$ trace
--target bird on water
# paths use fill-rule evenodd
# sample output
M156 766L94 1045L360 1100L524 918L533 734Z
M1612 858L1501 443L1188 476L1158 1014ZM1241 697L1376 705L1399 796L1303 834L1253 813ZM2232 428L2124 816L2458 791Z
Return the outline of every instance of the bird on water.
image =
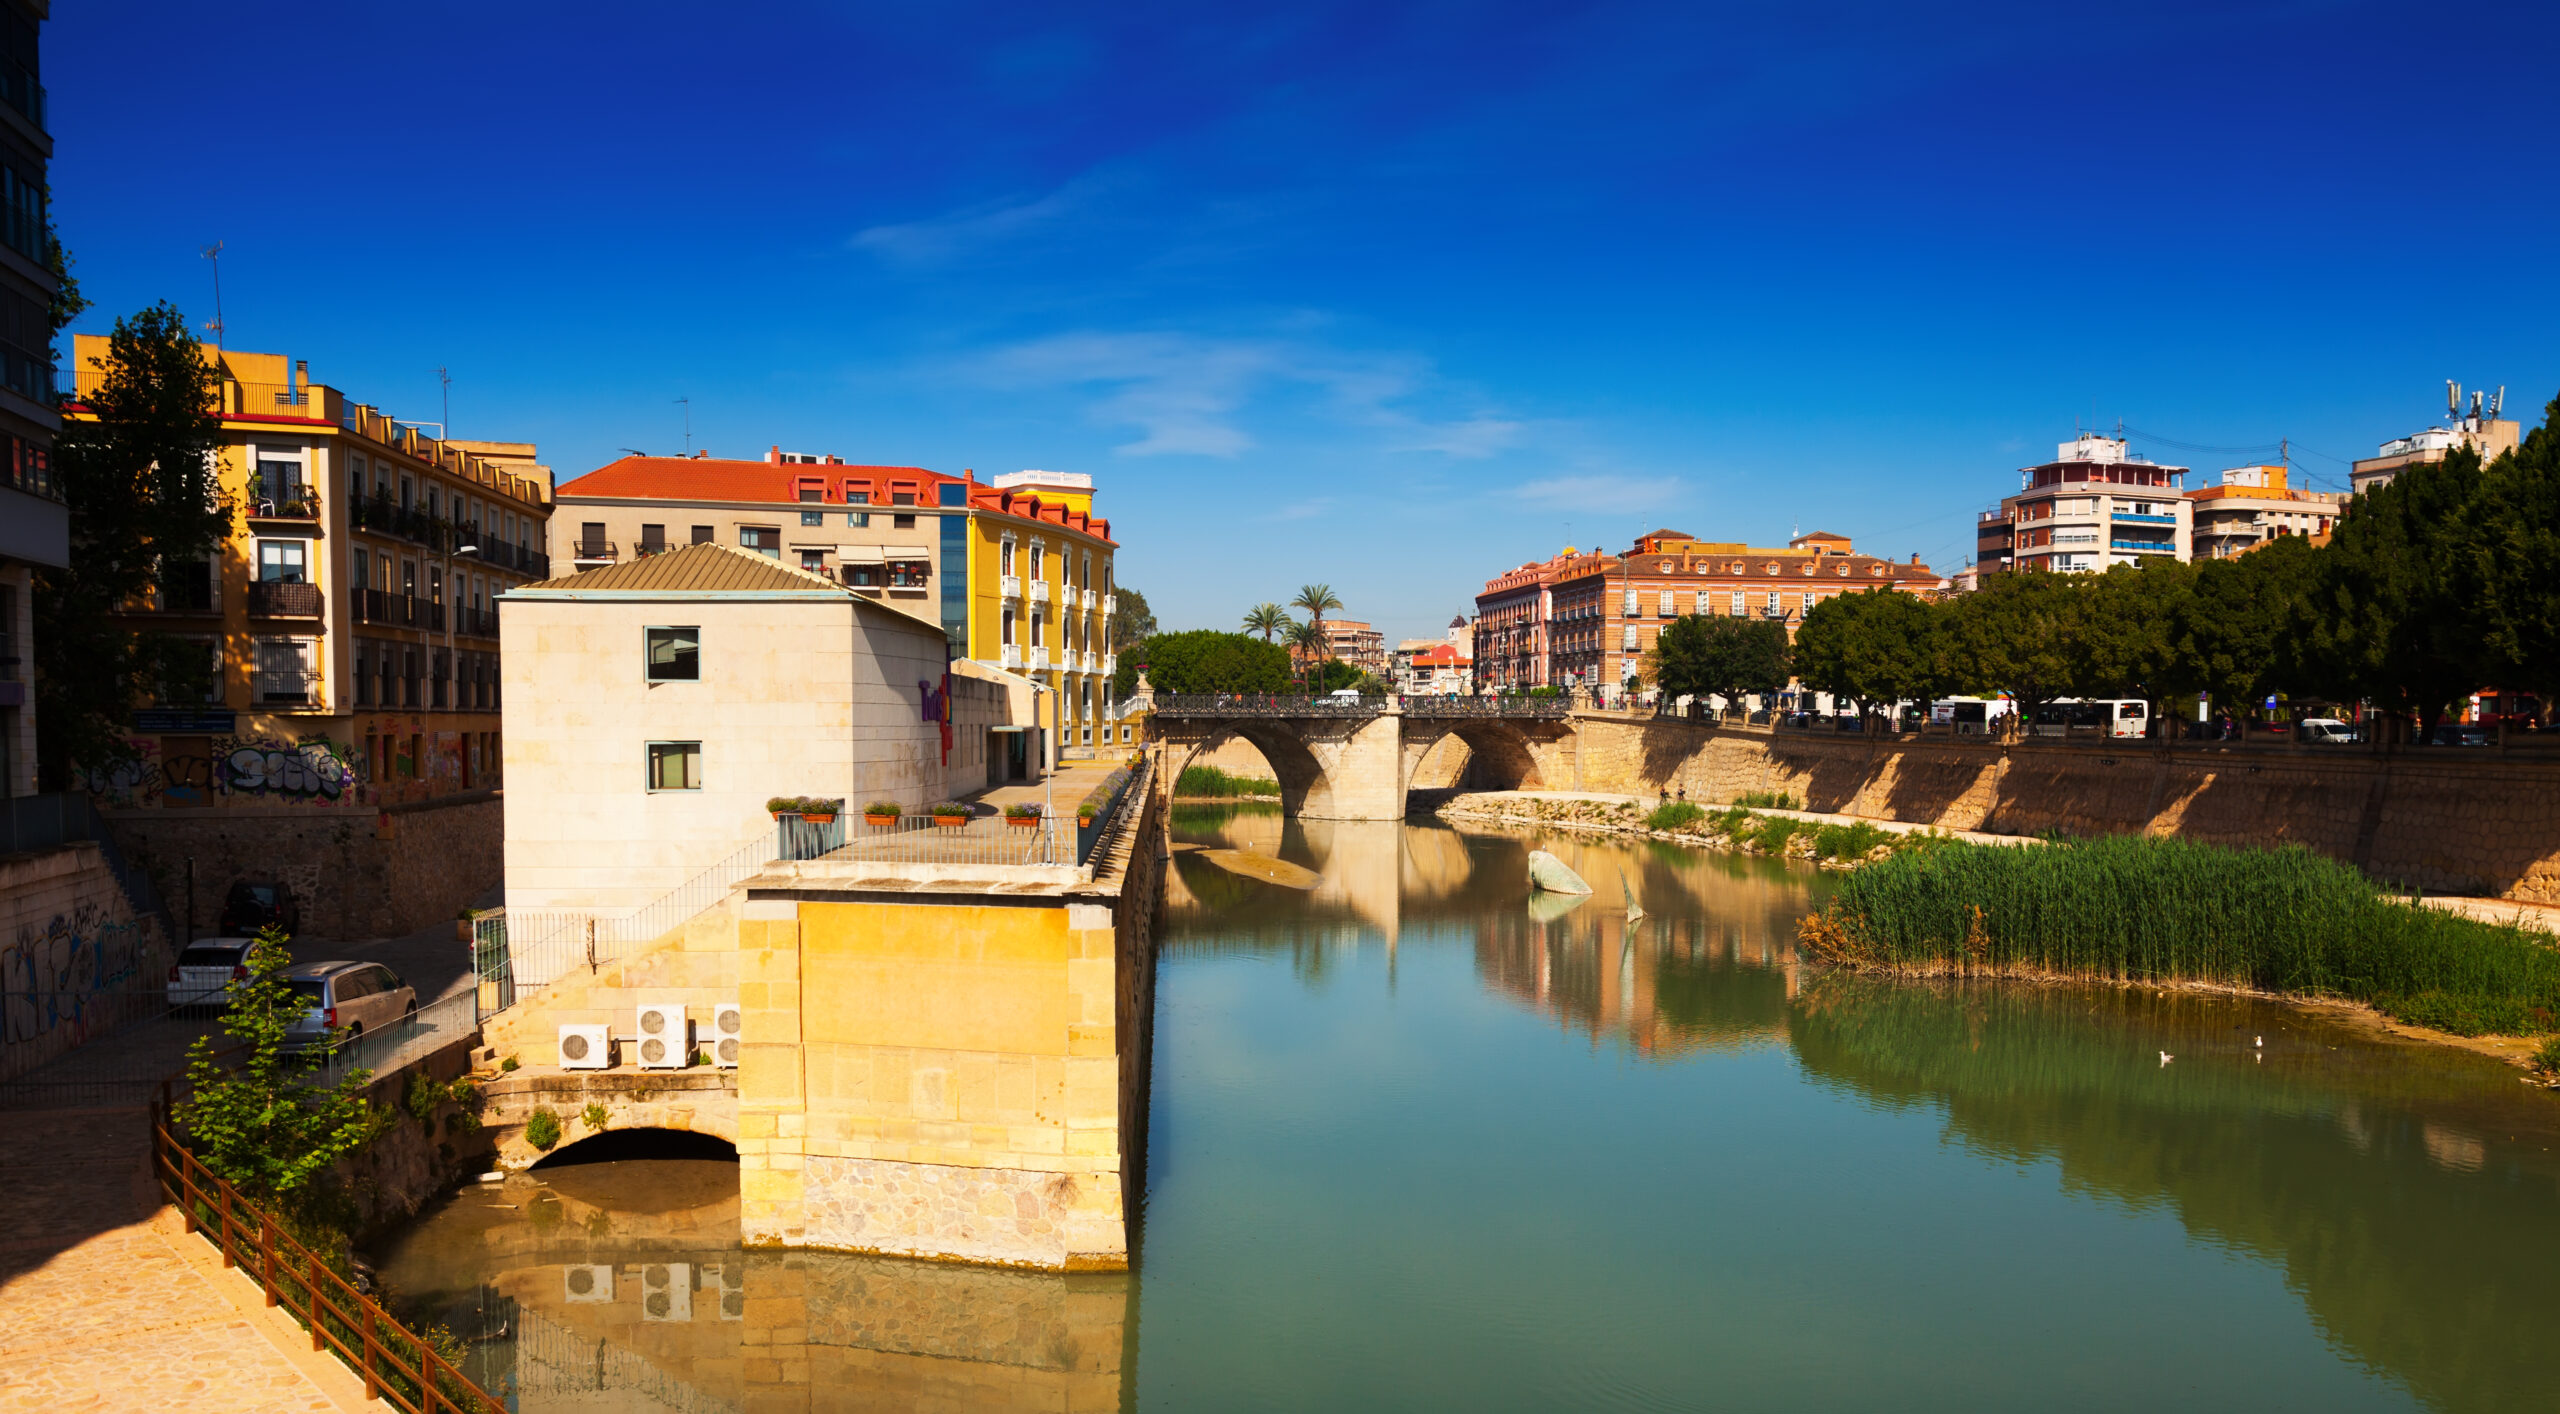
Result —
M2160 1064L2164 1067L2174 1060L2174 1056L2170 1053L2164 1050L2159 1052Z

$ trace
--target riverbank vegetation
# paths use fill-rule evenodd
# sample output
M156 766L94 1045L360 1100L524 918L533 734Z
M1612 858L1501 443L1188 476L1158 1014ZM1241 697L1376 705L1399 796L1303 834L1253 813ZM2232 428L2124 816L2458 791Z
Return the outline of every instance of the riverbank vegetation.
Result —
M1802 920L1800 935L1819 955L1841 964L1902 974L2077 978L2163 984L2197 983L2365 1003L2398 1020L2461 1035L2532 1035L2560 1031L2560 949L2549 936L2388 899L2358 870L2299 848L2236 850L2170 838L2117 836L2027 848L1960 844L1895 854L1846 876L1823 911Z
M1174 793L1176 797L1210 798L1275 797L1280 794L1279 783L1273 779L1229 773L1213 765L1195 764L1184 769L1178 777Z
M1820 823L1779 815L1763 815L1737 805L1716 811L1688 802L1666 802L1646 812L1632 802L1602 800L1498 798L1490 800L1461 796L1442 808L1441 815L1550 825L1661 838L1736 852L1806 860L1842 868L1897 853L1924 848L1948 838L1931 831L1893 832L1866 822Z

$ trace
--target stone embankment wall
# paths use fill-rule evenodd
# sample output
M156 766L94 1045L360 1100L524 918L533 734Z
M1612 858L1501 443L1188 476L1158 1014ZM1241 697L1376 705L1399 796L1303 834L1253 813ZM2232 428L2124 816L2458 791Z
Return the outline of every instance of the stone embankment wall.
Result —
M146 868L181 929L187 921L187 861L195 861L194 921L198 937L215 933L228 886L241 878L275 878L292 888L300 904L303 933L312 937L345 940L397 937L449 919L501 882L503 810L497 791L470 791L446 797L374 807L236 806L192 810L164 807L109 811L109 826L137 867Z
M1567 788L1644 795L1672 789L1700 803L1725 803L1748 791L1784 791L1799 797L1805 809L2005 834L2148 832L2241 846L2297 843L2364 868L2378 878L2440 891L2560 903L2560 763L2452 750L2377 755L2343 747L2333 757L2304 751L2165 749L2148 743L2094 744L1902 741L1720 729L1684 722L1579 715L1578 777Z
M157 1013L156 996L130 1001L134 991L153 992L172 958L155 920L136 917L96 843L83 841L48 850L0 857L0 992L0 1078L16 1076L138 1016Z

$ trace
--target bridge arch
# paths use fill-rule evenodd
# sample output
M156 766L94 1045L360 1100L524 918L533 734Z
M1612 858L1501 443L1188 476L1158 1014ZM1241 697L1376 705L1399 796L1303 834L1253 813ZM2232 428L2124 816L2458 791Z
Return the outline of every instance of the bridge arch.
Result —
M1452 738L1466 746L1470 757L1457 782L1462 789L1496 791L1548 789L1529 730L1517 722L1499 719L1434 722L1410 719L1406 725L1407 781L1411 779L1433 749Z
M1332 792L1328 774L1304 738L1286 723L1267 721L1236 721L1216 724L1204 734L1168 744L1170 757L1165 778L1178 786L1182 771L1230 739L1241 739L1254 746L1271 766L1280 789L1284 815L1330 814Z
M739 1152L731 1139L690 1129L650 1126L619 1129L611 1128L558 1144L530 1167L540 1171L583 1164L639 1159L688 1159L735 1162Z
M1259 749L1279 780L1284 814L1314 818L1383 820L1403 818L1414 769L1436 742L1454 735L1483 761L1475 773L1483 789L1541 788L1574 777L1573 730L1564 701L1539 699L1295 697L1205 694L1156 696L1150 732L1161 745L1166 778L1178 783L1180 772L1204 752L1231 738L1241 738Z

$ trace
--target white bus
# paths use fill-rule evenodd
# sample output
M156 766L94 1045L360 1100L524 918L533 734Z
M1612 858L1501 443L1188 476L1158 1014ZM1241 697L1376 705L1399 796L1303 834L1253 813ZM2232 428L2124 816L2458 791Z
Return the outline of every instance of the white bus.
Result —
M2003 717L2015 712L2015 702L2007 698L1985 699L1974 696L1934 700L1929 708L1932 725L1948 728L1957 734L1986 735Z
M2113 738L2147 738L2151 705L2142 699L2087 699L2065 698L2056 700L2037 710L2031 727L2035 736L2098 735Z

